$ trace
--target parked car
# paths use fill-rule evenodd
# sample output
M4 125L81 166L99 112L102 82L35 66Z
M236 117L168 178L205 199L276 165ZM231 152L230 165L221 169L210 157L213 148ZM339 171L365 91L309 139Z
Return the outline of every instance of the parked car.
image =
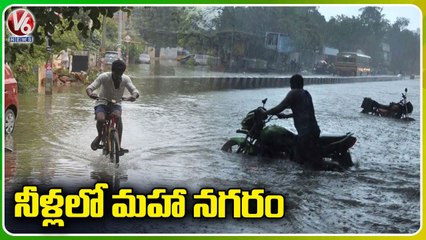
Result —
M119 56L117 51L106 51L104 57L104 63L108 65L111 65L115 60L119 59Z
M212 56L204 54L195 54L193 58L194 58L195 64L196 65L206 65L215 66L219 65L220 61L221 60L217 57Z
M193 53L192 55L188 50L181 50L177 51L177 56L176 60L179 62L184 62L188 60L189 58L193 57Z
M150 62L150 55L145 53L143 53L139 55L139 59L138 59L140 63L144 63L149 64Z
M4 107L5 111L4 118L5 133L10 134L13 132L18 114L18 108L19 104L18 97L18 89L17 82L13 75L12 71L9 65L6 62L4 69L4 91L5 89L4 96Z

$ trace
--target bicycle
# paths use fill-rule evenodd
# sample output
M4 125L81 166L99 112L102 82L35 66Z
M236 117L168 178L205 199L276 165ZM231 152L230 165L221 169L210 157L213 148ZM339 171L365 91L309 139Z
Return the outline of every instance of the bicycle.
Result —
M101 140L97 148L103 150L103 155L109 156L112 163L118 166L120 158L120 141L117 127L117 123L116 116L112 112L108 112L105 117L106 118L102 128ZM102 100L108 101L108 105L117 103L116 101L102 98ZM124 101L127 101L126 97L121 99Z

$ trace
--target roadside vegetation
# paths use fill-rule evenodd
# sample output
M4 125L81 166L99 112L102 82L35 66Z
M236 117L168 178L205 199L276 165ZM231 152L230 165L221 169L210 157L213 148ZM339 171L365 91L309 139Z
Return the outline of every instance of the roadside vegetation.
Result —
M50 43L54 55L65 49L76 51L87 50L97 52L117 49L118 30L117 11L123 10L123 31L133 39L129 44L122 43L122 53L129 52L129 63L135 63L140 53L146 52L148 47L153 47L157 57L161 47L180 47L195 53L211 55L217 57L224 63L230 54L233 58L256 58L271 62L280 60L278 52L265 49L265 33L270 32L284 33L293 41L295 50L299 52L306 65L314 65L314 56L326 46L345 51L361 51L371 56L373 69L384 65L383 44L387 44L390 49L391 58L388 68L403 72L420 73L420 31L413 32L407 29L409 20L401 17L394 23L389 22L384 16L380 7L370 7L360 8L360 15L356 17L340 16L326 20L315 7L206 7L202 8L188 7L134 7L130 8L106 7L29 7L37 20L36 29L33 33L35 42L31 45L15 44L5 43L6 60L11 66L19 83L20 92L33 91L37 86L37 67L45 63L49 57L46 41ZM96 74L96 70L91 70L91 74Z

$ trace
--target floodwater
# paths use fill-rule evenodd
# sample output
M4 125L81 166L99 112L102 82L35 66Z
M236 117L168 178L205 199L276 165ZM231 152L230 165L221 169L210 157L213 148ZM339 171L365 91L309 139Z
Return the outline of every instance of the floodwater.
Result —
M14 151L5 153L5 167L6 205L13 205L11 198L13 192L21 189L23 184L37 184L48 188L61 187L75 193L82 187L92 188L95 182L108 182L113 189L132 187L135 191L149 193L154 187L185 188L192 193L197 193L202 188L214 188L218 190L263 188L268 192L284 195L286 199L285 216L281 219L221 219L212 220L187 218L170 220L134 219L126 220L104 219L95 227L71 222L59 232L136 233L218 233L259 234L321 234L397 233L414 234L420 227L420 179L421 167L420 144L420 79L382 82L317 85L309 85L305 87L313 97L318 122L323 134L341 134L352 131L358 140L351 152L355 166L345 172L318 172L307 170L297 164L284 159L263 159L256 157L220 152L221 145L230 137L236 136L235 130L239 128L240 122L247 112L261 105L261 100L268 97L267 108L279 104L289 88L213 91L190 91L180 88L147 87L156 83L144 81L145 68L141 66L129 70L135 85L140 89L141 96L135 103L123 103L123 119L124 123L123 146L131 151L122 157L119 168L115 168L100 151L91 151L90 144L96 134L93 110L94 101L87 97L82 86L64 87L50 96L30 94L20 96L20 113L14 134L6 142ZM360 107L363 97L370 97L383 104L399 101L404 88L408 88L408 98L414 105L413 122L404 122L361 114ZM39 220L26 221L24 225L6 215L6 228L12 232L49 232L49 229L41 229ZM270 123L281 125L295 131L291 120L278 120Z

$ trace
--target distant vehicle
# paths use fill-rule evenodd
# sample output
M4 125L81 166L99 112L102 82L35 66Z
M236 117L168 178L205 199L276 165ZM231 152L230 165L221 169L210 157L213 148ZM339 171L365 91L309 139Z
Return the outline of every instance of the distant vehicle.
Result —
M184 50L181 50L177 51L177 56L176 60L179 62L186 62L188 59L193 57L194 55L189 52L190 51Z
M111 65L114 61L119 59L119 56L117 51L106 51L104 57L104 63L108 65Z
M365 75L369 75L371 74L371 70L370 65L371 57L367 55L362 54L353 52L342 52L337 54L337 60L335 64L335 71L337 75L347 75L352 76Z
M144 63L149 64L150 62L150 55L145 53L143 53L139 55L139 59L138 59L140 63Z
M14 77L9 65L6 62L4 73L4 91L5 89L4 98L4 107L5 111L4 118L5 124L4 122L5 129L4 129L6 134L11 134L14 130L16 121L18 114L18 108L19 104L18 97L18 88L16 79Z
M322 60L315 64L313 71L314 69L314 73L319 74L335 74L335 68L334 64L330 64L326 61L324 60Z

